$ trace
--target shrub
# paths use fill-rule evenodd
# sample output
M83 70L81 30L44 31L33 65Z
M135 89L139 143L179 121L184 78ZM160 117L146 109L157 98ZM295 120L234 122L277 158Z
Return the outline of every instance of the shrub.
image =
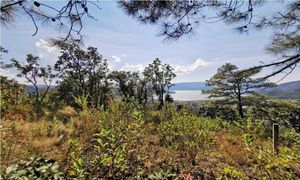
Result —
M299 179L300 177L300 155L298 150L296 148L295 150L287 148L281 148L278 156L274 156L273 152L272 152L268 150L264 150L260 149L259 151L253 153L255 161L257 161L256 170L254 173L259 177L263 179L276 179L279 177L282 179Z
M155 172L154 173L149 175L148 178L150 180L168 180L172 179L173 180L177 180L179 179L176 173L169 169L160 169L159 171Z
M0 104L1 114L3 115L13 109L14 109L14 107L21 104L26 96L25 90L25 86L20 84L16 81L12 79L8 79L7 77L1 76L0 77L0 85L1 83L0 90Z
M32 158L28 161L24 161L19 163L20 164L15 164L8 167L4 176L4 179L14 180L25 179L52 179L56 180L63 179L63 174L60 170L59 165L55 161L50 159L46 159L38 157L39 158Z
M297 104L292 102L276 99L269 97L260 95L252 98L252 105L250 109L249 107L249 114L253 119L258 120L264 122L268 124L275 122L281 125L281 126L290 127L294 128L297 132L300 132L300 106Z
M216 178L221 180L222 179L244 179L242 178L243 176L243 175L241 171L232 166L227 166L223 167L223 168L219 170L221 174L222 175L218 178Z
M176 113L175 109L169 107L162 110L162 117L163 120L161 124L161 141L163 145L179 150L184 153L188 161L195 165L195 158L200 149L204 148L211 143L212 139L210 135L210 122L192 115L185 111L181 111L180 113Z
M70 160L68 169L68 173L70 177L78 179L85 179L86 174L85 170L85 166L83 158L81 156L81 152L82 150L78 143L78 140L73 138L68 141L69 147L69 154Z
M203 117L214 118L222 118L220 119L231 121L240 119L239 118L239 116L236 110L236 108L230 105L224 105L218 104L218 102L211 101L201 105L199 108L199 115Z
M139 168L141 156L139 156L139 151L141 144L141 139L144 122L141 118L142 116L141 112L133 111L132 115L127 119L122 118L116 114L109 114L115 116L111 117L105 117L109 119L101 119L100 124L101 131L95 134L94 135L94 139L92 140L93 150L93 159L90 165L93 172L98 172L98 176L108 178L114 177L114 178L131 176L139 174L140 168Z

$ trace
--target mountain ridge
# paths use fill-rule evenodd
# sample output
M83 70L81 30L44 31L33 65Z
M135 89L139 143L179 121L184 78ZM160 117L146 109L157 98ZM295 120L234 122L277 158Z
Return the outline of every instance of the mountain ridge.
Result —
M255 91L258 93L275 97L283 99L300 99L300 80L298 81L294 81L278 84L277 86L273 87L266 88ZM180 82L178 83L174 83L174 86L170 88L171 91L182 90L205 90L213 88L206 85L208 84L205 82Z

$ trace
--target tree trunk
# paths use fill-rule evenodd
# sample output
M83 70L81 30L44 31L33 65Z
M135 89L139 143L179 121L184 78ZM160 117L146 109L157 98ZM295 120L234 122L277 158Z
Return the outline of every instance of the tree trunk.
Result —
M238 97L238 111L241 118L244 118L243 110L242 99L241 95L240 94Z
M162 108L164 104L164 88L162 84L160 86L160 93L159 98L160 102L159 109L163 109Z

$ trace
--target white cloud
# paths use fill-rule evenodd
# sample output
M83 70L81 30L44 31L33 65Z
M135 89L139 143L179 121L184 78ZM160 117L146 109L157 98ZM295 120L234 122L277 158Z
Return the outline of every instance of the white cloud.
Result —
M200 58L196 59L192 64L188 65L180 65L174 66L175 71L174 72L178 74L183 74L190 73L200 68L208 66L210 63Z
M114 55L112 55L113 61L117 63L122 61L121 58Z
M22 84L26 84L28 83L25 78L21 77L17 77L15 72L14 74L11 70L5 69L0 68L0 75L3 76L7 77L9 79L13 79L17 81Z
M60 51L56 46L52 46L46 41L42 39L38 39L40 40L36 42L35 45L37 49L38 56L40 57L42 61L41 62L42 65L51 65L55 64L55 63L60 55Z
M144 70L145 66L141 64L133 65L129 65L127 62L123 67L122 66L120 70L123 71L135 71L142 72Z
M199 69L200 68L208 66L211 63L199 58L198 57L192 64L186 65L170 65L175 68L174 72L177 74L185 74L190 73ZM146 65L141 64L131 65L127 63L122 67L121 66L120 70L125 71L137 71L142 72L146 66Z

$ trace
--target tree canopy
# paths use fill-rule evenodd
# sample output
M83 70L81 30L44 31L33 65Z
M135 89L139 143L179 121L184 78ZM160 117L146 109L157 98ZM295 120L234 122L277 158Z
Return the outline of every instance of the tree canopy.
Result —
M34 105L34 106L38 115L43 114L42 107L44 105L44 101L53 82L56 76L53 72L53 70L52 66L48 65L46 67L40 66L39 61L39 57L28 54L26 58L26 64L22 64L19 60L15 59L11 59L11 63L6 65L5 66L9 68L15 68L18 72L17 76L20 77L24 77L28 83L29 83L33 86L34 90L33 95L35 96ZM45 87L46 88L42 91L40 86L39 86L42 82Z
M99 53L95 47L88 47L86 51L80 48L76 45L72 44L60 43L61 54L62 53L58 60L54 66L55 70L59 72L59 76L63 82L62 84L65 85L65 88L59 87L64 91L68 89L66 96L80 96L89 95L89 102L95 107L105 104L106 98L106 90L107 92L109 87L108 84L108 65L107 61ZM72 100L72 97L67 98Z
M150 64L146 67L143 73L144 76L147 81L151 82L151 85L153 90L158 97L158 98L160 102L160 106L161 108L164 104L164 97L165 93L169 94L169 89L172 85L171 80L176 77L175 73L173 71L175 70L168 64L162 64L160 60L157 58Z
M87 0L77 0L75 1L71 0L60 2L64 3L58 8L55 7L48 2L41 1L23 0L2 0L1 3L1 13L0 20L1 18L1 23L5 25L13 23L16 18L21 16L16 15L18 13L22 13L29 17L31 20L35 29L32 35L33 36L37 34L40 26L38 23L45 24L49 24L53 26L58 26L60 30L64 30L66 34L62 37L59 37L58 41L71 42L75 42L80 43L82 40L82 36L81 32L83 27L83 22L85 18L96 19L89 13L89 8L93 6L99 9L101 8L95 2Z
M243 110L244 102L243 98L247 95L254 94L257 89L264 87L272 86L273 84L265 81L265 79L259 78L253 78L253 76L259 73L260 69L254 69L250 71L242 71L238 70L238 67L232 64L228 63L218 69L217 73L210 79L207 82L209 86L213 86L213 88L203 92L209 94L209 98L219 98L226 103L232 104L236 104L237 106L240 117L243 118L244 116Z

